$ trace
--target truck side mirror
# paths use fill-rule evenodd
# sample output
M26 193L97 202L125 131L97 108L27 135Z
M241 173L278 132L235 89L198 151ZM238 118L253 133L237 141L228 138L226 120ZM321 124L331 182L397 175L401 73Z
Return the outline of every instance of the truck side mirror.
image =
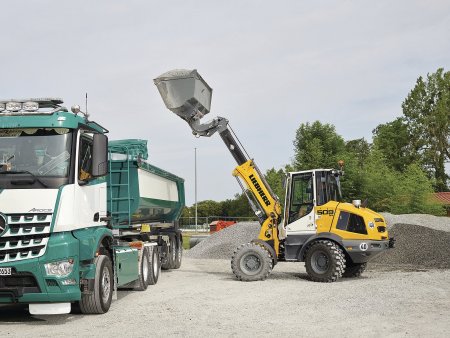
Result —
M108 139L106 135L102 134L94 134L93 139L93 146L92 169L92 177L98 177L105 176L108 171Z

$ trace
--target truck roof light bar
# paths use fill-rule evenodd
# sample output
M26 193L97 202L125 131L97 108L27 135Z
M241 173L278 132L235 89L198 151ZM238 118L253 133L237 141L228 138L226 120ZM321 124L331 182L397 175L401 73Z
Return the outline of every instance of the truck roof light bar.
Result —
M28 99L16 99L6 100L0 101L0 113L13 115L18 114L29 113L46 114L50 114L56 111L68 111L65 107L61 106L63 100L56 98L32 98ZM49 111L39 111L39 109L52 109Z

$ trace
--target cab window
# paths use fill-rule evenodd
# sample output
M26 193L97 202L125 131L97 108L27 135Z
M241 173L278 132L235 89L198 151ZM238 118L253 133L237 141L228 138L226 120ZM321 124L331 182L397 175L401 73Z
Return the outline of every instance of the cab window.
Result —
M341 211L339 215L338 221L336 227L338 229L350 232L362 234L367 234L367 230L365 224L364 219L360 216L350 213L342 211Z
M79 164L79 172L78 174L79 180L84 181L90 179L92 176L92 147L93 149L92 139L86 136L82 136L80 140Z
M312 211L313 207L313 180L312 173L305 173L303 174L294 175L292 181L292 185L290 203L289 224L299 219L308 214Z

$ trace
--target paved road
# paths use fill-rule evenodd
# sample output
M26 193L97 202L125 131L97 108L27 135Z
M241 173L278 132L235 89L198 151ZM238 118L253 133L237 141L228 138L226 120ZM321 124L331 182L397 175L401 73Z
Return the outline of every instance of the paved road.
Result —
M0 306L0 329L3 337L15 337L108 336L147 337L151 335L160 336L248 336L307 336L362 337L396 336L450 337L450 270L412 271L369 271L360 279L346 279L330 284L315 283L308 281L302 264L288 263L279 263L268 280L261 282L245 283L234 280L227 260L207 260L185 259L181 269L163 273L157 285L149 287L145 292L121 291L107 314L91 316L78 315L40 316L30 316L23 306Z

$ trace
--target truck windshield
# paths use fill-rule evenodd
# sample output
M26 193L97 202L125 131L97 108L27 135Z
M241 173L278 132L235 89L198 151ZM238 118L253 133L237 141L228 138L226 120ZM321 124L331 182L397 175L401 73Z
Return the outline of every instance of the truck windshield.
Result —
M11 176L18 176L21 174L28 173L37 177L48 177L67 178L69 174L71 145L72 141L72 134L70 130L65 128L24 128L22 129L0 129L0 170L2 178L7 175L11 181Z

